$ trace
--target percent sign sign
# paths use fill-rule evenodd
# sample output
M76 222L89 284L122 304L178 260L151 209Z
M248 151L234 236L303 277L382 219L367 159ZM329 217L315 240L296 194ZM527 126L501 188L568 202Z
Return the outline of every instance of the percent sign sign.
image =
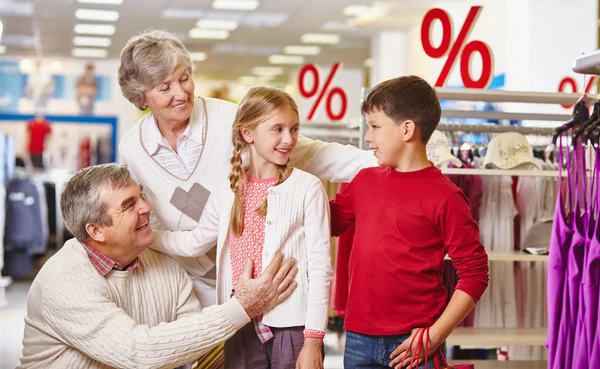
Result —
M327 93L327 97L325 105L327 115L331 121L341 120L345 116L347 109L347 96L343 89L339 87L334 87L328 91L329 88L336 74L341 67L341 62L336 62L329 73L323 86L320 89L320 73L317 67L313 64L304 65L301 69L298 78L298 82L300 94L306 98L311 98L318 93L317 98L312 107L308 115L307 120L312 120L325 94ZM333 112L333 96L338 95L341 101L341 106L340 110L337 114ZM311 73L314 81L312 88L309 90L306 89L306 77L307 73Z
M578 85L575 79L571 77L565 77L559 82L558 92L565 92L566 86L569 85L571 86L571 92L578 93L579 91ZM589 80L584 89L584 93L588 93L591 91L592 87L596 82L596 76L592 76ZM565 104L561 104L562 108L569 109L573 107L573 105Z
M481 41L476 40L465 44L466 39L473 27L474 23L482 8L481 6L472 6L464 23L461 28L458 36L452 45L452 38L453 28L449 14L445 10L437 8L431 9L424 17L421 28L421 40L424 51L429 56L436 59L444 57L449 50L450 52L441 72L435 84L436 87L442 87L445 83L456 60L460 52L461 55L460 66L460 73L463 84L467 88L478 88L483 89L488 87L491 81L493 72L493 60L492 53L488 45ZM479 53L482 59L482 70L480 78L474 81L470 74L470 66L471 58L475 51ZM431 33L432 25L435 20L440 20L442 27L442 41L438 47L434 47L431 43Z

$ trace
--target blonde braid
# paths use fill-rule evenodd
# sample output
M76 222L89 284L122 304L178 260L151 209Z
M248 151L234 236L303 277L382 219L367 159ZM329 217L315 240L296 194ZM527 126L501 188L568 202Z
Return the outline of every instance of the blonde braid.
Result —
M287 178L289 171L288 169L292 170L290 169L292 168L288 168L287 163L282 165L278 165L278 179L274 186L276 186L280 184ZM266 198L265 199L255 210L256 213L261 216L266 216L268 207L268 202Z
M234 130L232 139L234 147L234 151L230 161L231 165L231 171L229 176L230 186L231 190L235 193L234 202L231 209L230 228L236 236L241 236L244 228L244 211L241 199L241 192L243 191L244 177L242 166L242 153L245 146L245 142L239 130Z

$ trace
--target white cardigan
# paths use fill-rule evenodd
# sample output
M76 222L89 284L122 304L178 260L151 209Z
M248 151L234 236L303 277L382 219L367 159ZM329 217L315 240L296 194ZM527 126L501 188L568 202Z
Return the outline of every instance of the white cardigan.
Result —
M298 273L296 277L297 288L288 299L264 315L263 322L268 326L279 327L305 326L305 328L326 332L330 287L333 276L330 257L330 220L328 199L320 180L314 176L295 168L288 179L281 184L270 189L268 193L268 207L265 225L265 237L262 259L263 270L270 262L276 251L281 250L286 257L294 257L297 261ZM203 255L217 242L217 300L220 304L229 300L233 286L228 239L230 215L235 194L224 183L223 190L210 196L208 203L197 227L190 231L162 231L156 232L155 248L168 254L192 257Z

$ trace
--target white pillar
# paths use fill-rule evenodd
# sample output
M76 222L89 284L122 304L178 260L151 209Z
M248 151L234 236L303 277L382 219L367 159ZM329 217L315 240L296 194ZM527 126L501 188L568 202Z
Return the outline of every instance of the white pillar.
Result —
M408 37L405 32L381 32L373 36L371 40L371 57L374 61L374 65L370 70L370 87L374 87L377 84L386 80L408 74L408 56L409 52Z

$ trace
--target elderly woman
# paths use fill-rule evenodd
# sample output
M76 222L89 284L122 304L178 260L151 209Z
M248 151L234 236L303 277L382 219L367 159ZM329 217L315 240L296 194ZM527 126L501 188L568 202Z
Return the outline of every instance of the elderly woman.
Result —
M118 70L120 87L124 96L142 111L150 107L151 113L141 119L123 138L119 146L121 161L127 164L134 177L143 185L146 195L154 207L155 228L173 230L189 230L196 226L209 196L226 180L230 169L229 161L232 154L231 132L237 106L227 101L194 96L193 64L189 53L181 41L169 32L152 30L131 38L122 51ZM349 146L312 140L300 137L290 160L290 164L324 179L339 182L350 181L361 168L377 165L372 153ZM194 289L203 307L216 304L215 282L215 248L204 256L197 258L175 258L190 275L194 283Z

